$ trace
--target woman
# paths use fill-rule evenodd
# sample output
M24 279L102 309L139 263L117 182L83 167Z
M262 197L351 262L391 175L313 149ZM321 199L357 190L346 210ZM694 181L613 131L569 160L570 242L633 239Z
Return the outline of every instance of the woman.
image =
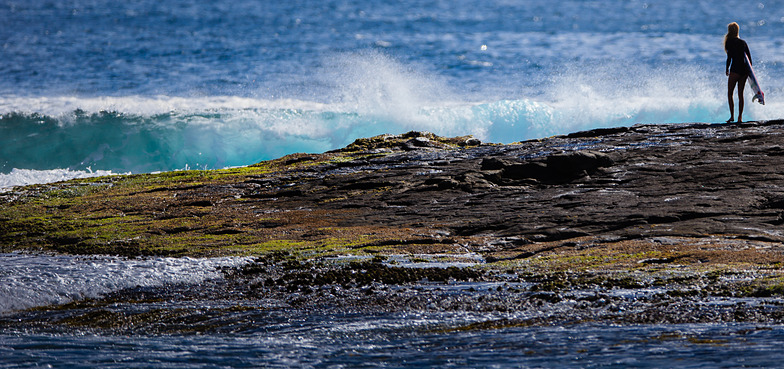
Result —
M739 112L737 122L742 122L742 117L744 106L744 99L743 94L746 82L750 72L749 65L752 65L750 51L745 41L739 38L739 26L735 21L728 25L728 31L724 38L724 46L727 56L725 74L729 77L728 82L728 96L729 108L731 116L727 123L732 122L734 118L734 109L733 92L737 83L738 92ZM745 58L748 57L748 66Z

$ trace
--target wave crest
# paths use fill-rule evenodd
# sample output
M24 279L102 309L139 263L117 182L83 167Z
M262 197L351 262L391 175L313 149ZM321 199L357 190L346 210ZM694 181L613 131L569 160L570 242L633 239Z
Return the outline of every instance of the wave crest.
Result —
M347 111L339 104L296 103L286 108L288 101L260 102L267 107L251 107L253 102L245 101L243 106L205 108L151 113L116 111L87 112L79 109L57 115L15 112L0 115L0 134L5 139L0 151L0 172L8 173L12 168L47 170L62 168L76 170L94 169L137 173L192 168L210 169L246 165L296 152L321 152L345 146L357 138L389 133L395 134L413 130L430 131L443 136L473 135L485 141L506 143L538 138L598 127L629 125L641 122L661 122L714 121L722 106L710 100L681 103L677 99L652 101L637 97L621 98L606 102L577 97L553 102L545 102L528 99L502 100L485 103L449 103L431 106L415 106L400 115L394 110Z
M596 62L568 67L551 75L536 77L541 89L530 98L495 98L488 96L485 101L472 101L454 92L446 81L414 69L378 52L342 54L324 63L324 69L316 74L328 92L324 102L295 99L265 99L235 96L179 97L164 96L92 97L36 97L0 96L0 173L9 173L13 168L43 170L64 169L83 172L86 168L135 173L191 168L208 169L246 165L296 152L321 152L345 146L357 138L389 133L396 134L412 130L429 131L444 136L472 135L484 141L507 143L602 127L628 126L639 123L717 122L726 119L727 111L723 76L694 67L672 66L651 67L613 62ZM745 119L774 119L778 106L772 99L764 108L748 103ZM766 81L765 68L761 64L760 74ZM766 91L773 98L779 91Z

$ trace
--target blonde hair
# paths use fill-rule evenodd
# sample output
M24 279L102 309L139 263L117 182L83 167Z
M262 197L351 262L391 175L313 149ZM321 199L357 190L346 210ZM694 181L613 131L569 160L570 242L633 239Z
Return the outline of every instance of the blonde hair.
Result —
M739 38L739 27L738 23L734 22L728 24L727 29L727 33L724 38L724 44L725 52L727 49L727 41L732 38Z

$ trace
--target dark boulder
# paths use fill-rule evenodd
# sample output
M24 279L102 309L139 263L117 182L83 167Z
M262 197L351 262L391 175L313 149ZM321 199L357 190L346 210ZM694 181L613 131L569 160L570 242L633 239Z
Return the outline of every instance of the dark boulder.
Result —
M550 155L546 160L547 166L556 177L567 178L579 178L595 172L600 168L605 167L609 167L613 165L613 160L607 155L599 152L587 151L579 151L562 154Z

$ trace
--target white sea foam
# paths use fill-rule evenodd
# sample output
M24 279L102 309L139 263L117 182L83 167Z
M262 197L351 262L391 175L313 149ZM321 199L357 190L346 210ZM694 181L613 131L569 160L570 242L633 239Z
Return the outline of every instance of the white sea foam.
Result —
M602 127L628 126L641 123L723 122L728 116L724 74L699 67L672 63L654 67L629 61L590 60L566 66L540 78L539 92L528 96L474 100L457 92L445 79L377 52L341 54L326 61L321 71L316 72L321 85L332 92L321 101L225 96L182 97L172 96L80 97L58 96L40 97L0 96L0 114L5 114L8 140L0 158L0 170L19 168L8 174L0 174L0 188L31 183L43 183L78 177L129 172L138 173L180 169L186 167L207 169L246 165L296 152L321 152L345 146L357 138L413 130L428 131L445 136L473 135L483 141L507 143ZM767 106L751 103L749 88L744 120L779 119L784 103L775 98L784 92L775 76L770 76L764 62L756 64L758 77L766 88ZM89 173L87 166L110 171ZM35 171L30 169L72 168Z
M0 313L40 306L60 304L86 298L94 298L125 288L159 286L168 283L197 283L209 279L222 278L221 274L216 268L224 266L235 266L248 262L249 258L147 258L131 259L118 257L96 256L35 255L20 253L0 254Z
M413 70L409 66L378 53L344 55L330 60L319 76L323 84L331 86L332 93L321 101L293 99L265 99L236 96L185 97L171 96L80 97L68 96L31 97L11 96L0 97L0 113L35 113L56 118L59 123L66 125L75 121L74 111L83 111L88 114L109 111L153 121L159 125L172 127L184 125L209 129L217 139L251 135L265 141L271 137L284 147L296 140L311 141L317 151L323 149L325 140L337 146L367 134L396 133L408 130L426 130L443 135L474 135L481 139L496 142L509 142L571 132L575 130L643 123L716 122L725 121L727 112L724 74L691 66L674 65L654 67L613 62L594 62L573 66L546 77L545 86L538 95L484 100L472 100L455 92L446 79ZM747 120L780 118L775 97L782 92L772 87L779 85L761 63L756 70L769 98L767 107L751 103L749 94L744 116ZM155 120L156 115L167 115L166 119ZM211 140L210 145L224 143Z
M34 184L39 184L56 182L79 178L86 178L113 175L118 174L111 171L99 170L94 171L90 170L83 171L63 169L43 170L21 169L13 168L11 172L6 174L0 173L0 192L8 191L17 186L22 186Z
M89 114L103 111L144 116L151 116L175 112L196 113L218 111L239 111L247 109L287 109L317 111L324 110L326 105L322 103L292 99L264 99L235 96L221 96L189 97L160 95L156 96L133 96L103 96L93 97L71 96L0 96L0 114L13 112L30 114L35 113L63 119L73 115L74 111L80 110Z

